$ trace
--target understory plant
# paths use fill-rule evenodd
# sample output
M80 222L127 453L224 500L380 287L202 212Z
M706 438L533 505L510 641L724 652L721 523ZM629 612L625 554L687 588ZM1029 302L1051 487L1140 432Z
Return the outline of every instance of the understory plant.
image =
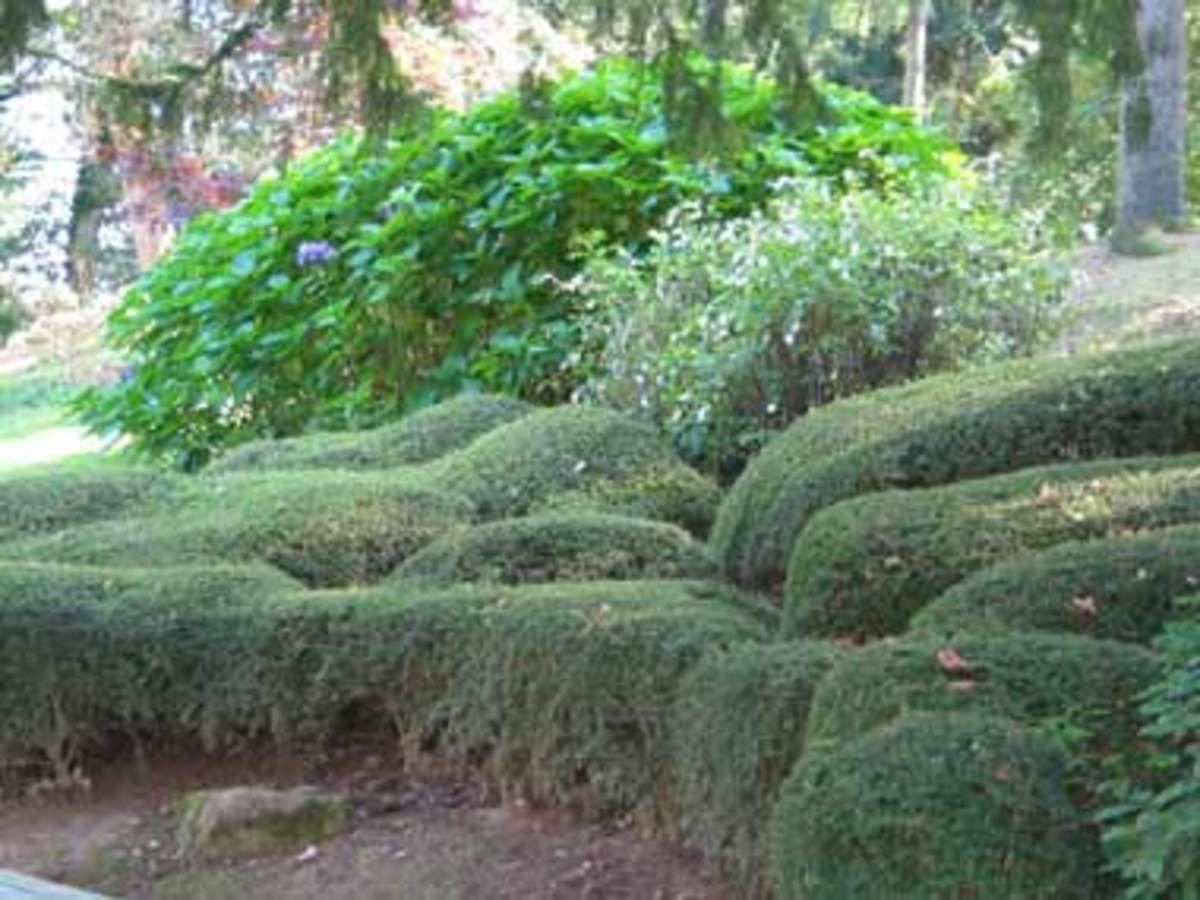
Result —
M837 187L819 179L799 179L781 185L778 198L768 209L736 220L716 220L697 204L680 206L654 234L646 254L597 252L575 285L591 312L585 323L595 355L593 375L579 395L649 415L667 431L687 458L719 468L738 461L770 431L833 399L931 372L1029 352L1050 331L1067 282L1066 273L1044 235L978 191L945 180L901 193L867 190L854 183Z

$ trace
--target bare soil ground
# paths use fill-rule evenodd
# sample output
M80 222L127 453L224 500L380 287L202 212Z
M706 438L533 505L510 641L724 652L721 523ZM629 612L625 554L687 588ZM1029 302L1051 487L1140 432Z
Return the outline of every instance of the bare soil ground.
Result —
M587 825L563 810L535 810L519 805L488 805L473 785L457 780L412 778L377 754L343 762L316 779L299 763L266 759L217 765L162 761L140 769L128 766L98 774L90 791L11 801L0 807L0 866L128 900L221 900L232 898L360 900L499 900L533 898L549 900L730 900L735 895L704 873L701 863L661 844L624 832ZM347 833L322 845L281 856L192 865L180 859L176 846L177 800L189 790L250 783L284 787L315 782L351 798L355 817Z

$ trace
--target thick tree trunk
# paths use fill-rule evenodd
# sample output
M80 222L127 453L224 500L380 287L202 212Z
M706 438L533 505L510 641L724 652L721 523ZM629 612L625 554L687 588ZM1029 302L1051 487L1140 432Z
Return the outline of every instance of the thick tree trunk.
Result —
M925 115L926 102L927 39L931 0L909 0L908 22L906 36L905 67L905 78L903 96L903 104L915 110L922 119Z
M1139 74L1127 77L1123 85L1117 203L1118 235L1135 235L1149 223L1170 224L1180 222L1186 215L1187 50L1185 0L1141 0L1138 29L1146 66Z

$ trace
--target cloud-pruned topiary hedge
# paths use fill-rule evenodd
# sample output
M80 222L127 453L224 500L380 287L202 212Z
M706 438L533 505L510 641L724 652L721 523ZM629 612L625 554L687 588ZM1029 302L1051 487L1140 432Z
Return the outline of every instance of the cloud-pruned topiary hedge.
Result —
M470 502L462 497L422 485L419 476L398 470L381 473L355 473L329 470L233 474L193 484L174 509L151 516L95 523L47 536L0 545L0 558L111 566L167 566L213 562L267 562L311 586L340 586L379 581L412 553L452 527L472 521L474 512Z
M958 582L988 565L1063 542L1200 521L1200 455L1130 459L1050 466L925 490L888 492L864 496L835 505L814 516L797 540L789 569L784 627L787 634L880 636L904 631L912 615Z
M953 587L913 617L909 631L933 635L982 634L1010 630L1085 634L1099 638L1149 644L1159 635L1167 621L1181 614L1172 601L1200 587L1200 526L1185 525L1142 534L1060 544L1042 552L1020 556L979 571Z
M680 528L671 524L611 515L587 513L583 514L544 514L455 529L439 538L405 561L395 572L394 578L436 583L487 582L514 584L566 581L676 579L710 578L716 570L704 547Z
M210 473L297 468L377 469L428 462L465 446L486 432L523 416L530 410L529 404L513 398L482 394L466 394L415 412L392 424L366 431L317 433L293 438L254 441L235 448L219 458L205 470Z
M680 684L672 716L672 781L681 829L688 843L701 850L706 860L734 880L743 896L762 896L766 890L766 822L781 784L805 750L810 705L816 684L850 651L831 643L798 642L768 645L748 644L707 655Z
M1200 450L1200 342L1190 339L1101 355L1009 362L963 374L934 377L834 404L815 411L775 438L752 464L723 502L711 540L726 575L741 585L778 589L796 539L810 518L821 509L856 495L887 489L938 485L1055 461Z
M1098 896L1099 856L1095 838L1061 786L1068 762L1054 746L1006 720L947 714L914 714L838 747L835 752L806 755L786 782L770 823L771 875L778 900L885 900L971 897L980 900L1006 900L1016 897L1092 898Z

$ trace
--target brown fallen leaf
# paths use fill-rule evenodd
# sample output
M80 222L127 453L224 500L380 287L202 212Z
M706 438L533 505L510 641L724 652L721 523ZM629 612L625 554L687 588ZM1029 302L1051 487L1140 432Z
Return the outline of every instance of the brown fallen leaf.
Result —
M937 652L936 657L939 667L948 674L954 676L973 676L975 671L974 665L966 661L952 647L945 647Z

